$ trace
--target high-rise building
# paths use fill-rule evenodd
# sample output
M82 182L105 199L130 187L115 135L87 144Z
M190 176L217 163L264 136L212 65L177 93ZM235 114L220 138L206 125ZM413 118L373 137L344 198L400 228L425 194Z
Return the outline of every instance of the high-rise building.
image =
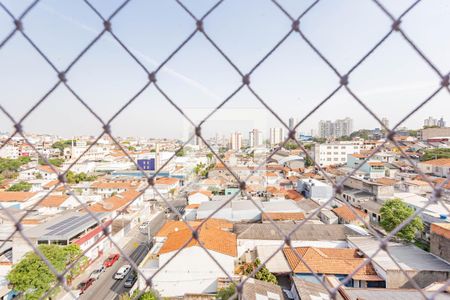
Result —
M284 134L283 128L270 128L269 140L271 146L277 145L283 142Z
M442 116L437 122L437 126L442 128L445 127L446 127L446 123L443 118Z
M253 130L249 132L249 145L251 148L258 147L263 145L263 136L261 131L257 129L253 129Z
M424 127L429 127L438 126L438 121L437 119L430 116L429 118L428 116L428 118L424 120Z
M230 143L231 149L237 151L238 151L241 149L242 145L242 134L239 132L235 132L231 134Z
M352 119L347 117L347 118L335 120L334 122L327 120L326 121L322 120L319 123L319 136L323 138L334 137L350 136L350 135L353 131L353 121Z
M390 129L389 124L389 120L385 117L383 117L381 121L382 121L382 123L386 128Z
M289 130L292 130L295 126L297 122L295 118L291 117L290 119L289 117L289 125L288 123L289 127Z

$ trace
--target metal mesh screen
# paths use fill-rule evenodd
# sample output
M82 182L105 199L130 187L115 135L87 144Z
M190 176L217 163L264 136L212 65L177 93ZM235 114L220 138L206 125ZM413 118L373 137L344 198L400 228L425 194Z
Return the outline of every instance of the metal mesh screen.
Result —
M47 196L59 187L63 186L93 218L100 222L97 216L89 210L87 205L81 201L66 180L66 176L70 168L61 173L50 164L45 156L29 141L24 133L23 122L38 109L58 87L64 87L93 116L97 119L102 132L80 157L73 162L72 166L104 136L108 136L142 174L147 181L145 189L141 191L138 197L144 193L146 189L152 189L179 218L183 220L181 214L173 205L155 186L155 180L162 169L193 139L198 137L239 184L240 191L232 196L208 218L195 228L185 221L186 225L192 232L192 237L154 274L146 280L148 287L152 288L152 278L167 266L179 252L193 240L198 240L200 245L209 256L223 271L232 282L234 274L229 274L202 243L198 233L199 228L218 211L235 198L238 194L243 193L263 213L264 211L246 190L246 183L251 174L246 178L239 177L233 170L209 144L202 134L202 130L208 120L237 94L246 88L288 131L288 138L269 155L254 171L261 170L277 151L290 141L294 141L307 158L313 159L298 138L296 131L311 115L340 91L346 91L354 101L372 116L388 134L386 141L371 151L361 164L339 181L332 179L322 168L318 162L313 163L323 176L334 188L333 196L287 234L280 229L276 222L269 218L274 230L284 237L284 243L247 278L237 284L235 297L242 298L242 287L249 278L253 277L277 253L288 246L317 279L328 291L331 297L335 298L339 287L330 288L308 265L297 251L291 244L291 238L294 233L334 199L336 195L342 192L344 182L352 176L370 159L387 144L391 144L397 148L400 154L408 160L412 168L428 182L434 192L426 205L418 210L393 231L385 236L380 235L368 222L358 215L350 204L344 203L379 241L379 249L343 280L340 285L345 285L358 271L371 262L373 257L381 251L386 252L393 260L404 275L408 277L413 287L419 291L424 299L432 299L440 292L448 288L450 281L446 282L444 286L431 297L427 296L415 281L391 255L388 245L390 239L431 204L440 202L449 212L447 204L442 199L443 187L449 182L449 178L439 184L435 184L415 165L395 139L396 131L403 122L409 118L440 93L450 93L448 71L443 71L435 65L402 28L402 20L423 1L416 1L399 15L394 15L378 0L369 0L391 20L392 26L379 41L374 44L366 54L361 57L355 57L353 66L347 70L338 69L312 41L302 29L302 19L316 8L318 3L323 1L317 0L299 15L291 15L285 7L276 0L269 1L273 6L274 13L282 13L291 25L266 54L249 70L242 70L213 39L206 26L210 18L214 18L213 12L221 9L221 4L227 0L218 1L201 16L196 15L180 0L174 1L192 20L191 32L174 50L167 54L166 59L154 69L149 69L132 50L115 33L115 19L132 0L125 1L108 16L103 15L94 5L87 0L81 1L98 17L98 21L103 23L103 28L73 59L65 68L59 68L27 31L27 15L42 2L35 0L21 13L16 15L4 4L0 3L1 10L6 13L14 24L13 30L0 39L0 54L14 36L21 36L54 71L55 81L44 95L37 96L34 103L22 117L15 117L2 106L0 108L14 126L14 133L1 145L2 149L15 136L22 136L58 176L58 184L48 191ZM366 105L364 98L352 89L351 81L355 71L359 67L388 40L391 35L399 35L435 74L436 89L417 106L405 113L404 117L393 128L387 128L378 115ZM292 128L272 109L268 103L252 84L252 77L273 53L291 36L303 41L329 68L336 76L336 87L323 99L301 120ZM193 128L195 133L182 145L174 155L151 176L142 169L118 141L113 133L112 122L145 91L153 87L180 115L172 117L183 117ZM241 81L229 95L201 121L197 123L192 120L171 96L171 90L164 90L158 81L159 72L191 42L195 35L204 38L215 51L226 60ZM112 117L106 120L101 118L98 113L72 86L70 80L71 71L103 36L109 36L124 50L135 63L135 67L143 70L147 76L145 84L129 99L124 99L125 103ZM82 256L60 273L25 234L21 223L27 214L18 219L11 214L7 208L1 207L16 225L16 230L11 236L19 233L56 276L58 283L41 298L46 298L56 287L62 287L75 298L77 297L65 281L65 276ZM133 268L145 277L136 264L110 236L105 227L104 234ZM33 208L46 198L44 196Z

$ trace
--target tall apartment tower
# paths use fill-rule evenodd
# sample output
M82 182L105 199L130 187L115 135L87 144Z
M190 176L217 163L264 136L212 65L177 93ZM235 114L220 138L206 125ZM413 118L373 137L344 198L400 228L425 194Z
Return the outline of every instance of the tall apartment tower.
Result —
M263 136L261 131L257 129L253 129L253 130L249 132L249 145L251 148L258 147L263 145Z
M353 121L351 118L347 117L347 118L335 120L334 122L327 120L326 121L322 120L319 123L319 136L323 138L349 136L353 131Z
M270 132L269 137L270 145L277 145L283 142L284 137L284 133L283 128L270 128Z
M238 151L241 149L242 145L242 134L239 132L235 132L231 134L230 143L232 151L233 150Z
M387 128L390 129L389 125L389 121L385 116L383 119L382 117L382 121L381 119L383 125Z

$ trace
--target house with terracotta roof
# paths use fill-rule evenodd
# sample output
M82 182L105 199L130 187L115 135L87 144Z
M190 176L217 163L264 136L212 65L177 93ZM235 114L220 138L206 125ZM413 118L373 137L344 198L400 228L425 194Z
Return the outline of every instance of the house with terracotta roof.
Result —
M114 218L120 213L124 214L131 211L135 211L141 209L143 204L143 197L142 193L132 189L126 191L112 196L102 201L97 202L89 206L88 208L91 212L100 213L109 213L110 217Z
M333 275L342 282L349 275L351 275L350 279L346 282L345 286L350 287L359 287L363 288L370 287L385 287L385 280L379 276L370 262L366 262L367 258L359 254L357 249L345 248L331 248L303 247L289 248L283 248L283 253L290 267L293 271L293 276L311 282L320 283L314 274L321 278L326 275ZM351 274L364 263L367 263L354 274Z
M165 266L152 279L152 288L156 290L163 297L180 297L187 293L192 294L198 294L215 293L217 289L218 278L222 278L227 276L223 270L229 274L233 274L237 255L237 249L236 234L222 230L213 226L203 226L198 229L198 240L194 239L191 230L187 228L176 230L165 230L169 228L164 226L162 230L167 236L162 246L155 245L158 249L152 248L147 256L140 265L140 269L146 277L151 276L156 273L161 266ZM138 284L138 288L145 286L145 279L139 276Z
M55 168L56 172L60 172L59 168L55 166L51 167L47 165L37 165L37 166L20 171L19 174L18 178L21 180L26 180L39 179L39 178L47 180L55 180L58 178L58 174L51 168Z
M418 167L423 173L428 174L429 174L440 177L446 177L450 172L450 158L439 158L441 159L437 159L420 162L418 163Z
M364 225L364 222L369 223L369 219L368 214L357 208L353 207L352 209L346 205L342 205L342 206L332 209L333 212L337 215L339 224L345 224Z
M38 212L45 215L51 215L59 213L65 210L71 209L76 207L80 205L80 204L74 196L64 194L62 195L56 195L50 194L40 201L37 207ZM81 199L78 200L82 201Z
M37 202L40 196L40 194L35 192L17 192L7 191L3 191L1 192L0 193L0 204L4 207L14 207L20 209L25 209L28 207L30 207Z
M144 183L136 180L105 180L101 179L96 181L95 181L90 185L90 189L92 194L98 194L105 198L112 196L114 194L122 193L132 189L136 190Z
M199 204L201 203L210 201L212 197L212 192L205 190L201 190L197 191L194 191L188 194L188 204Z
M369 156L357 153L355 154L348 154L346 166L353 169L359 167L359 171L365 174L370 178L377 178L384 177L386 173L385 163L384 162L372 159L365 161Z
M438 256L447 261L450 262L450 223L432 223L430 231L430 252L437 256Z

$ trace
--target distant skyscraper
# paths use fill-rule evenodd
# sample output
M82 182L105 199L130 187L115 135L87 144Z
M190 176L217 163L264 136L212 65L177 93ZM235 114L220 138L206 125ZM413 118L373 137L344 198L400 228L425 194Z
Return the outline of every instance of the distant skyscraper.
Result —
M231 134L230 143L232 151L233 150L238 151L241 149L242 145L242 134L239 132L235 132Z
M326 121L322 120L319 123L319 136L323 138L334 137L350 136L350 135L353 131L353 121L352 119L347 117L347 118L335 120L334 122L327 120Z
M385 117L383 118L382 119L382 123L386 128L390 129L389 124L389 120Z
M257 147L263 145L263 138L262 133L261 131L257 129L253 129L253 130L249 132L249 146L252 148Z
M292 130L295 126L297 122L295 118L291 117L290 119L289 117L289 130Z
M269 137L270 145L277 145L283 142L284 134L283 128L270 128L270 132Z
M441 127L445 127L446 126L446 122L444 120L442 116L437 122L437 126L443 128Z
M424 120L424 127L427 127L438 126L438 121L437 119L430 116L429 118L428 116L428 118Z

